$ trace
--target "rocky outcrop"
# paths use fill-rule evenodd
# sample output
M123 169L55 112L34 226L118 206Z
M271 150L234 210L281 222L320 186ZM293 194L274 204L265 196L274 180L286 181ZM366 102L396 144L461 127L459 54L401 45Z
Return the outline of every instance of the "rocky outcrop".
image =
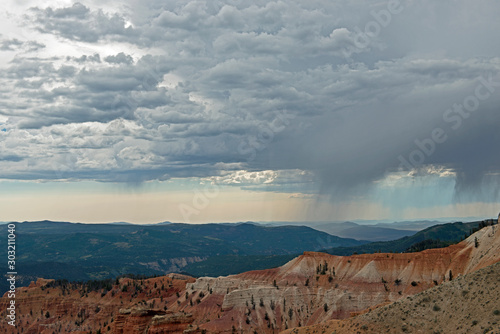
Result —
M182 257L176 258L162 259L158 261L150 262L139 262L139 264L146 266L146 267L160 271L169 272L178 272L180 271L189 264L202 261L207 259L207 257L194 256L196 257Z
M113 333L121 334L148 333L176 333L183 332L193 321L192 314L181 312L166 311L144 307L137 307L130 309L120 309L115 322Z
M345 320L332 320L320 324L287 330L281 334L334 333L341 334L368 333L455 333L459 334L478 333L498 333L500 329L500 298L500 287L498 283L500 275L500 262L487 267L465 275L417 294L399 300L390 304L367 310L361 314Z
M344 319L393 302L457 278L500 261L500 234L497 226L487 226L457 245L439 249L432 249L417 253L389 254L365 254L343 257L313 252L307 252L278 268L248 272L237 275L215 278L205 277L196 279L177 274L143 280L122 279L107 289L91 290L83 286L57 286L52 282L40 280L26 288L19 289L16 301L19 305L19 324L23 329L23 333L82 332L141 333L274 333L291 328L313 325L337 319ZM0 325L0 332L16 333L4 323ZM8 300L5 295L0 302L1 311L6 309Z
M181 333L188 328L193 321L192 315L171 310L172 306L177 306L178 295L185 290L186 283L195 281L192 277L176 274L171 274L167 276L142 280L135 280L124 278L107 288L96 289L93 285L71 284L49 280L40 279L28 287L19 288L16 293L16 329L4 322L0 323L0 333L14 333L21 332L31 334L73 333L85 333L101 331L103 333ZM0 301L1 316L5 317L5 311L9 300L5 294Z
M490 226L482 229L459 244L440 249L432 249L417 253L389 254L365 254L346 257L334 256L322 253L307 252L279 268L268 270L254 271L228 277L210 278L201 278L187 285L188 291L210 291L224 296L220 311L221 317L199 326L211 332L229 329L233 326L240 331L251 333L255 330L259 333L273 333L276 329L283 330L287 328L314 324L333 319L345 319L368 308L389 303L419 292L500 261L500 234L497 226Z

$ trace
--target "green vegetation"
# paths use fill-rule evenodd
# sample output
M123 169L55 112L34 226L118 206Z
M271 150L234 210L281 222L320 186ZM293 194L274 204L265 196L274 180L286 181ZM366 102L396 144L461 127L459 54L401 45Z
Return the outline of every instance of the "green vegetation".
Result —
M152 226L107 224L77 224L61 222L40 221L16 223L17 247L22 250L16 260L18 266L23 268L23 275L18 278L18 285L26 285L39 277L59 279L67 279L71 281L96 280L115 277L127 273L152 275L184 270L177 265L181 257L189 262L220 256L223 264L218 271L211 263L192 271L195 275L209 273L215 275L226 274L281 265L284 259L291 259L293 255L305 251L319 250L320 246L319 240L327 240L330 246L351 246L364 244L360 241L340 238L303 226L291 226L269 227L247 223L239 224L161 224ZM244 263L240 261L233 264L231 256L262 256L262 258L246 258ZM2 292L8 290L6 282L0 282ZM1 239L0 244L1 249L6 249L6 239ZM278 255L289 255L280 259Z
M323 250L329 254L345 256L364 253L373 253L414 252L432 248L442 248L459 242L478 229L482 222L476 222L466 223L458 222L453 223L437 225L427 228L411 236L392 241L370 243L351 247L339 247ZM300 254L291 255L264 256L215 256L201 262L189 264L184 270L188 273L195 276L216 276L234 274L240 273L245 271L277 267L284 264ZM324 266L318 266L316 270L319 275L327 272ZM332 270L334 276L334 268Z
M431 239L427 239L420 242L418 242L409 247L405 252L419 252L427 249L440 248L442 248L447 247L455 243L452 241L444 241Z
M430 227L413 235L392 241L368 243L351 239L340 238L302 226L267 227L248 223L240 224L205 224L201 225L171 224L149 226L106 224L78 224L44 221L17 223L17 247L21 250L16 263L23 268L23 276L18 278L19 285L26 285L40 277L78 281L96 281L131 273L149 276L160 275L177 270L193 276L216 276L234 274L252 270L265 269L281 266L305 251L322 251L321 247L329 247L326 252L336 255L346 255L383 252L413 252L431 248L444 247L460 241L486 224L482 222L442 224ZM183 268L175 267L175 258L206 259L191 263ZM335 276L335 270L325 263L317 267L317 274ZM0 282L0 289L5 292L8 288L6 282ZM0 248L6 249L6 240L0 239Z
M270 256L252 255L248 256L228 255L224 255L211 257L204 261L192 263L183 268L183 271L190 275L195 277L206 276L213 276L211 277L224 276L254 270L259 270L272 268L280 266L296 257L297 253L290 255L278 255Z
M476 231L482 223L485 226L483 222L473 222L467 223L457 222L446 224L436 225L425 229L411 236L392 241L380 242L376 242L354 247L339 247L326 250L329 254L346 256L356 253L373 253L382 252L384 253L420 251L431 248L438 248L445 247L458 242Z

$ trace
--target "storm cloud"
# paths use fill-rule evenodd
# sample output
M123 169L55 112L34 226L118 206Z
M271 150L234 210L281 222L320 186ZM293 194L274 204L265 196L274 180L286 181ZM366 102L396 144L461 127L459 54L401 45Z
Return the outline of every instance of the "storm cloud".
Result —
M0 41L0 51L6 53L0 71L0 171L1 178L54 180L59 179L135 182L182 177L218 178L229 185L233 175L251 175L266 189L275 190L270 184L294 183L291 189L347 196L396 172L416 177L435 167L448 169L455 178L457 191L471 193L486 182L496 184L500 167L500 131L500 68L498 35L500 4L494 1L475 3L467 1L392 1L376 3L369 1L222 1L131 1L101 4L89 0L65 6L13 5L7 9L26 23L23 34ZM276 177L254 175L274 170ZM453 106L459 104L467 108L459 114Z

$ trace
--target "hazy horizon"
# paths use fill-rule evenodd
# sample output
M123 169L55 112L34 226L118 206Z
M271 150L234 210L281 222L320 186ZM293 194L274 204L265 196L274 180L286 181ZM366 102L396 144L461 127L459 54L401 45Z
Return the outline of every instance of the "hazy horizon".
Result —
M197 223L215 221L279 221L408 220L436 217L496 216L500 208L500 158L499 154L500 46L497 41L499 2L490 1L387 1L254 1L106 1L6 1L0 19L0 220L131 221L141 223L168 221Z
M490 217L482 216L478 216L474 217L447 217L425 218L410 220L360 220L356 219L336 221L211 221L194 223L179 221L169 221L147 222L142 223L129 221L102 221L90 222L80 221L58 220L45 219L27 220L22 220L0 221L1 224L5 224L13 222L17 223L46 221L57 222L81 224L120 224L141 225L176 224L243 224L247 223L274 226L281 226L292 225L313 227L324 224L331 224L354 223L361 225L369 226L378 224L387 225L411 222L422 222L426 221L433 222L445 223L462 221L463 222L467 222L478 221L486 219L494 219L498 217L494 216Z

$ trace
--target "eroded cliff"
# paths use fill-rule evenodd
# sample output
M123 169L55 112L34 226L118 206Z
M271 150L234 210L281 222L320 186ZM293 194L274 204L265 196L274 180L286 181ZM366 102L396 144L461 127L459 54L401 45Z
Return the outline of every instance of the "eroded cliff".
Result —
M394 302L404 297L418 293L500 261L500 234L497 226L488 226L477 232L459 244L440 249L432 249L417 253L389 254L384 253L355 255L346 257L334 256L322 253L307 252L278 268L248 272L226 277L193 279L179 274L142 280L121 279L109 288L93 291L77 286L55 286L41 280L29 287L19 289L16 300L18 304L18 326L16 330L2 322L0 329L8 333L15 333L22 328L24 333L80 332L125 333L276 333L289 328L307 326L326 322L333 319L344 319L368 309ZM4 295L0 304L1 309L5 311L8 300Z

